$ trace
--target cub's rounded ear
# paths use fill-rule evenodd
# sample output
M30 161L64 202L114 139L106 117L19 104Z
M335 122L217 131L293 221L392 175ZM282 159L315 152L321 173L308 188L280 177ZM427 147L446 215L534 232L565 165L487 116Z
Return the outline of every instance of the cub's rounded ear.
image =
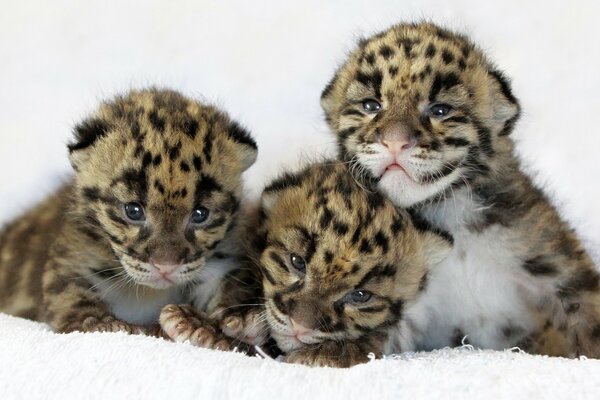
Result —
M337 83L339 79L339 71L337 71L334 76L322 91L320 101L321 106L325 113L327 118L329 119L332 112L333 112L335 105L335 99L333 93Z
M453 247L452 239L436 233L432 231L420 231L421 240L423 247L426 264L427 268L431 268L443 261L450 253Z
M277 202L279 198L280 192L278 191L264 191L261 196L261 208L263 212L267 215L269 215L274 206Z
M76 125L73 130L74 136L74 140L68 145L69 157L71 163L74 169L77 169L88 160L91 148L98 140L106 135L112 128L103 118L93 117L84 120Z
M335 117L336 113L345 101L346 91L348 87L355 79L360 67L360 62L364 56L364 49L369 40L364 39L360 39L356 49L344 63L337 68L332 78L322 91L320 99L320 104L325 114L326 122L331 123Z
M518 101L512 93L509 81L499 70L491 69L488 73L488 91L490 98L490 102L492 109L492 121L491 121L493 132L499 136L505 136L510 134L520 114L520 106Z
M242 164L242 171L246 170L253 165L256 160L258 151L256 143L248 130L235 121L230 121L227 128L227 133L229 137L236 145L236 151L238 152L239 158Z
M284 173L274 180L268 185L265 187L261 196L261 205L264 212L268 215L278 201L280 196L283 191L294 187L299 187L302 183L306 175L303 171L298 173Z

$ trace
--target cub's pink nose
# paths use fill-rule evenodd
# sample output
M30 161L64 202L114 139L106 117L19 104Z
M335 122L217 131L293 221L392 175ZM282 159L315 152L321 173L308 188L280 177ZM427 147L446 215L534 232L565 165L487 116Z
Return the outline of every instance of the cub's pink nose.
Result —
M397 124L385 130L379 141L393 154L396 155L415 146L416 140L413 135L407 127L401 124Z
M152 265L156 268L161 275L164 276L168 275L172 273L179 268L182 264L181 262L163 261L157 261L151 260Z
M308 328L298 323L292 318L290 318L291 325L294 332L297 336L309 333L313 331L313 329Z

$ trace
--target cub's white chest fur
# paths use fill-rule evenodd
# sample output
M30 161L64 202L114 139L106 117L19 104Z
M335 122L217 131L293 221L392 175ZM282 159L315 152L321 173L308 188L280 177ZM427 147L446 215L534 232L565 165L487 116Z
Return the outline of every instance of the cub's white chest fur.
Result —
M237 266L237 258L233 257L212 258L207 261L202 273L192 287L175 286L170 288L161 290L138 286L115 287L114 283L105 281L96 282L96 286L99 293L108 306L110 311L118 318L131 323L145 325L157 323L161 308L170 303L186 303L191 301L199 310L206 310L212 300L218 299L217 294L225 276Z
M460 344L462 339L478 347L500 349L514 346L535 328L535 322L526 301L523 289L527 284L527 279L522 273L522 262L518 254L520 246L518 235L499 225L492 225L479 231L468 229L468 225L478 221L481 216L478 206L465 191L447 200L424 209L422 215L433 224L451 233L454 239L454 247L448 257L429 272L426 288L417 301L405 311L405 332L401 332L401 350L431 349Z
M226 275L235 269L239 264L242 253L242 248L238 235L231 235L220 242L215 251L215 256L208 259L200 274L196 276L194 282L187 286L176 286L161 290L131 285L123 286L110 281L92 280L96 287L99 294L108 306L110 311L118 318L131 323L146 325L157 323L161 309L168 304L191 303L199 310L211 312L220 298L220 290Z
M101 286L99 290L113 315L119 319L132 323L142 325L148 325L157 323L160 311L166 304L183 302L183 293L181 287L175 287L163 290L141 287L130 287L125 289L113 290L104 290Z

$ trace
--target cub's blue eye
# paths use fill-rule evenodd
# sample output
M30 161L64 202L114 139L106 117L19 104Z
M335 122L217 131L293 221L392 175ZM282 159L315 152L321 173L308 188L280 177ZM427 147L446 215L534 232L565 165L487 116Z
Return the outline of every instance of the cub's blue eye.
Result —
M362 105L364 110L368 113L375 113L381 110L382 106L381 105L378 101L372 99L368 99L368 100L363 101Z
M293 266L299 271L301 272L305 272L306 268L306 263L304 259L300 256L296 254L291 254L290 257L290 261Z
M193 224L201 224L207 220L210 214L210 211L205 207L198 207L193 210L192 214L190 219Z
M136 222L145 221L145 216L143 208L139 203L129 202L124 205L125 214L130 221Z
M434 104L429 107L429 114L435 117L443 117L447 115L452 110L451 106L447 104L437 103L438 104Z
M347 294L344 298L345 302L358 303L358 304L362 303L366 303L368 301L372 298L372 294L370 292L363 290L357 290Z

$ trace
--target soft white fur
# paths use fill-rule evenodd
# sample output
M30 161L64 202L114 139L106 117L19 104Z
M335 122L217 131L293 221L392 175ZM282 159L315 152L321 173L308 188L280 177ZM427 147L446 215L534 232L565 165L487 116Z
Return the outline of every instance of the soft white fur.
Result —
M172 303L186 303L191 301L197 308L211 312L218 301L217 294L224 277L231 271L238 266L241 249L238 236L230 236L221 241L215 250L228 256L223 258L201 259L188 264L190 273L186 273L186 263L173 273L172 280L175 284L156 285L154 280L150 286L147 282L158 275L155 267L147 263L140 263L132 257L129 262L137 263L147 271L142 273L124 263L127 272L122 271L112 278L107 279L92 275L89 278L94 287L116 317L133 323L144 324L151 324L156 322L163 306ZM131 285L132 281L145 284Z
M507 341L501 330L509 326L515 331L519 328L521 336L537 327L524 301L533 294L540 293L541 289L531 284L531 278L522 272L518 239L501 226L492 226L477 234L469 231L464 224L476 217L479 206L474 202L467 189L460 189L448 198L426 209L424 216L453 234L454 246L448 257L432 269L425 292L404 316L426 337L422 338L412 336L409 328L400 333L404 340L404 348L432 349L450 345L457 328L470 334L465 340L480 347L502 350L519 340L514 337Z

